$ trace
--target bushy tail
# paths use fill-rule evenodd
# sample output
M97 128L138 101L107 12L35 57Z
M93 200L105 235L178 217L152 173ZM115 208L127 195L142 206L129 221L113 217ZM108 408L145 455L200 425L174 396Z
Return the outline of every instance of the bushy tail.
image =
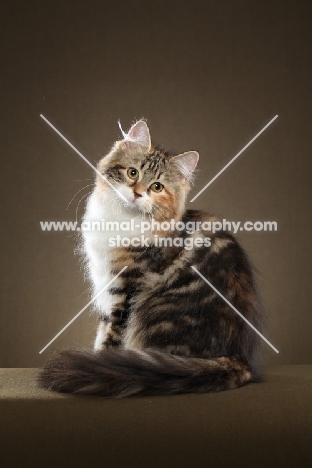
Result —
M137 395L192 393L199 393L213 391L220 391L235 388L257 379L246 364L236 358L222 357L211 359L190 358L172 355L153 350L138 351L119 348L111 348L103 351L96 351L77 349L66 349L52 356L39 373L37 382L41 387L60 392L69 393L98 395L115 398L127 397Z

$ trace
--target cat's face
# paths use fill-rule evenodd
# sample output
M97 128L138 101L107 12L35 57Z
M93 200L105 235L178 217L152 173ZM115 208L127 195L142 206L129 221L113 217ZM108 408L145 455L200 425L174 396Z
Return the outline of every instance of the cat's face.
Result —
M116 142L110 153L101 160L98 166L99 172L117 189L112 195L122 204L131 210L152 215L155 220L160 221L173 219L177 220L181 218L185 208L186 197L190 188L192 173L197 164L198 154L194 151L175 156L169 154L151 145L148 127L144 121L138 121L130 130L123 140ZM97 188L105 193L115 191L102 177L97 178Z

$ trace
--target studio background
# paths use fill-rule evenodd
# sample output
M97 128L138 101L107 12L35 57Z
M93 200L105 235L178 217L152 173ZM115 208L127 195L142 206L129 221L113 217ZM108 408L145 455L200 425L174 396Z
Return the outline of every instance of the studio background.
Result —
M311 259L311 29L308 2L283 0L252 2L247 0L227 1L125 1L11 1L2 6L1 127L2 272L1 277L2 305L0 319L0 367L34 367L42 365L50 351L65 346L91 346L95 337L96 317L86 310L41 356L38 352L65 326L90 299L89 284L85 282L79 258L73 254L76 243L72 232L41 232L39 221L60 220L75 220L77 203L92 187L82 188L93 181L93 171L40 117L40 113L51 121L94 165L119 136L118 119L127 130L133 121L143 116L147 118L153 140L175 151L199 150L200 156L196 183L189 200L278 113L278 118L189 208L206 210L232 221L278 221L278 232L239 232L238 237L260 273L260 287L270 319L265 335L281 353L277 354L264 343L264 363L269 364L306 364L312 362ZM83 210L83 199L78 208L78 220ZM67 209L70 199L79 192Z

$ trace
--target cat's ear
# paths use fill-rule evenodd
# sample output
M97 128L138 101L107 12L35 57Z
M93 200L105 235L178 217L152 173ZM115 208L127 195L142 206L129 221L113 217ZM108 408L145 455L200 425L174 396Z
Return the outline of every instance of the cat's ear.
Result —
M130 129L127 134L121 129L125 142L138 144L138 145L142 146L145 150L149 151L151 147L151 141L149 129L145 121L143 120L139 120L141 121L136 122ZM120 128L121 128L120 123L119 124Z
M194 151L189 151L172 157L170 160L170 164L171 163L177 168L181 175L183 179L185 179L191 182L193 177L193 172L198 162L199 156L198 152Z

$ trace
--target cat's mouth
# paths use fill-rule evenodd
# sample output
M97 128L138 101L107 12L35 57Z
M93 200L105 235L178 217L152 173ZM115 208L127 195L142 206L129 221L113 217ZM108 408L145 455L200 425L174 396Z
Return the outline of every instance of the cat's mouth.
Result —
M151 211L151 207L149 203L147 201L142 194L135 192L134 192L133 196L128 205L129 208L132 209L137 210L142 213L150 213Z
M133 202L137 201L136 200L141 198L142 196L140 193L134 192L134 197Z

